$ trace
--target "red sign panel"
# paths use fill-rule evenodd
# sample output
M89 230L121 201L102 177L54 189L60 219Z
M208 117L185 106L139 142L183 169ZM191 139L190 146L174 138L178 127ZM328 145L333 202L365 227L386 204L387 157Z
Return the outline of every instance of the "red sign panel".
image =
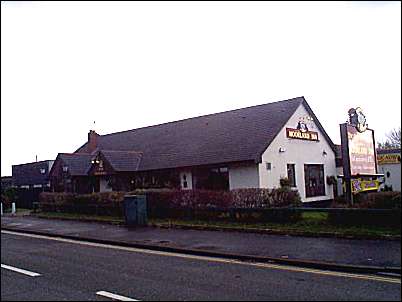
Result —
M363 132L358 132L355 127L348 125L347 130L349 150L349 154L351 175L364 174L376 174L376 166L375 149L373 131L369 129Z

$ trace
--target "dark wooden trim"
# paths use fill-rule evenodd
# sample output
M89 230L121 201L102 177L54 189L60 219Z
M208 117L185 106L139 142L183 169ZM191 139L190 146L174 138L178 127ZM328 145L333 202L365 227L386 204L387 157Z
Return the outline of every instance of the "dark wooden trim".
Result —
M342 153L343 167L343 172L346 190L345 195L346 195L346 199L347 201L352 203L353 205L353 198L351 186L351 171L350 167L349 146L348 133L347 128L348 124L346 123L342 123L344 124L340 124L341 146Z

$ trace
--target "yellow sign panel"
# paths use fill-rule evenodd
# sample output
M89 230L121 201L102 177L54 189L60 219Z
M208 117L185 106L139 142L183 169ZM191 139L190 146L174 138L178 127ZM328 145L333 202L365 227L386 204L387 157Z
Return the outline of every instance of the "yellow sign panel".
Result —
M401 160L401 155L399 154L378 154L377 157L378 164L400 164Z
M368 180L356 179L352 179L351 182L352 189L352 193L355 194L361 192L367 191L371 191L373 190L378 191L380 184L381 183L377 180Z

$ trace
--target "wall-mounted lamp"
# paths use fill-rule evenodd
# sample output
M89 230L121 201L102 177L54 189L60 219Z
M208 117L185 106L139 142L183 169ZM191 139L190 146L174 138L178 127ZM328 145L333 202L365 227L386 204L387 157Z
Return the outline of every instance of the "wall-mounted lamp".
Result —
M327 153L324 149L322 153L324 157L325 155L326 157Z
M68 170L68 166L63 166L63 172L67 172Z
M280 154L281 153L282 153L286 151L286 149L281 147L279 149Z
M46 170L43 168L41 168L40 171L41 174L45 174Z

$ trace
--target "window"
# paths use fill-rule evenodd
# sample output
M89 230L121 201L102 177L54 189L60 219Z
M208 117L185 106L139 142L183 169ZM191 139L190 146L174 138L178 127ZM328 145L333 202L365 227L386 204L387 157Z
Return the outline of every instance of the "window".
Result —
M325 192L324 169L324 165L318 164L313 164L311 165L304 165L305 181L306 197L325 196Z
M217 168L207 167L201 167L194 170L194 177L195 181L192 186L197 189L216 190L222 190L224 191L229 190L229 172L228 167L221 167Z
M183 188L187 188L188 186L186 176L186 174L183 174Z
M290 186L292 187L296 187L296 183L295 168L295 164L287 164L287 177L289 181Z
M270 162L266 162L266 168L267 170L271 170L271 163Z

